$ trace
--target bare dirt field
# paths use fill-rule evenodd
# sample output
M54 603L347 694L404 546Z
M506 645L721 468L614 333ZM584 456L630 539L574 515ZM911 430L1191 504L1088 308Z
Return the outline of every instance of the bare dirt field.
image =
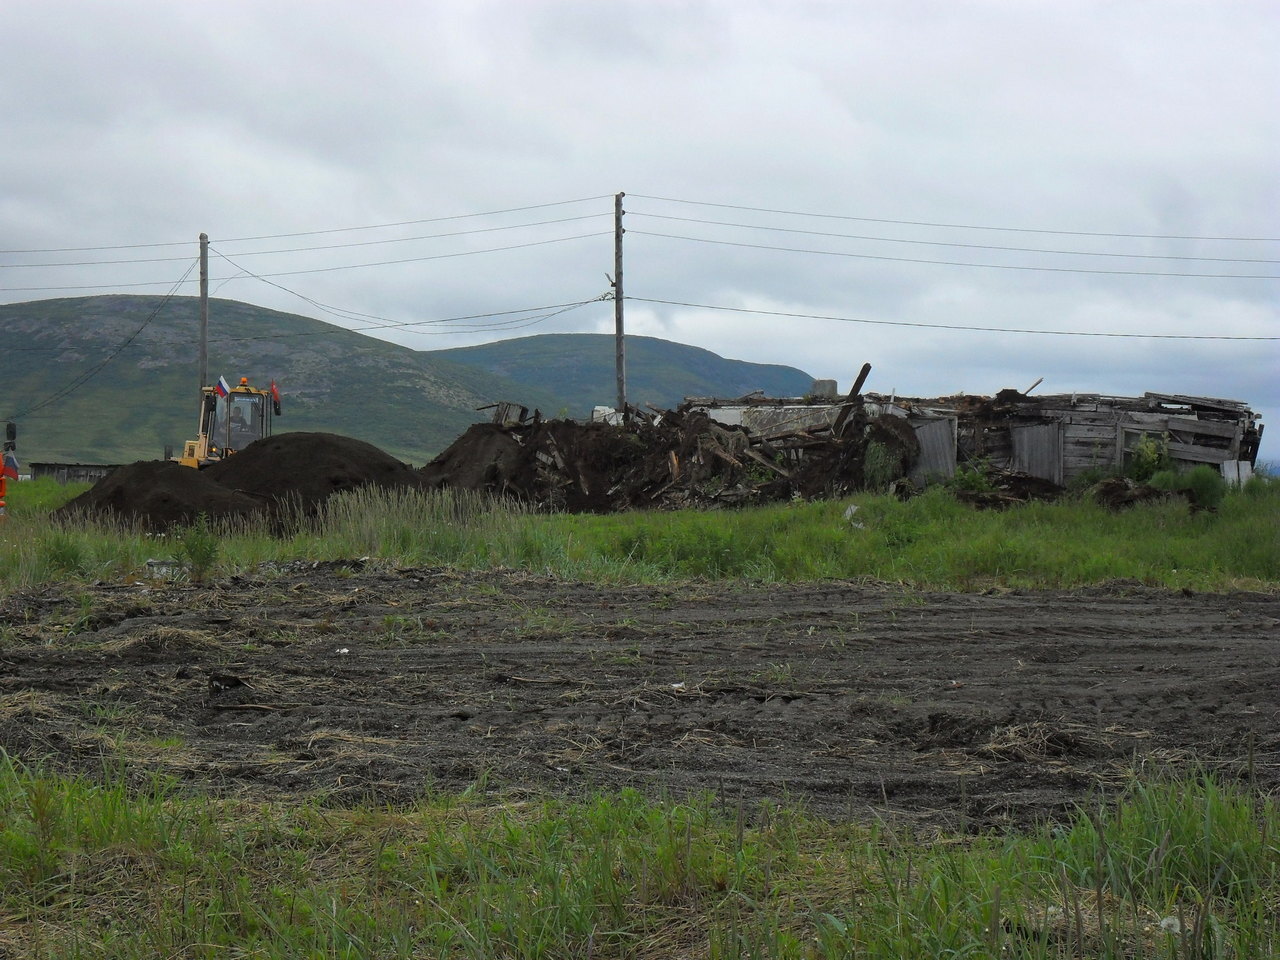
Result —
M622 587L575 583L507 572L467 573L438 569L374 570L355 563L294 566L202 585L157 583L54 589L0 599L0 746L20 759L97 772L105 761L134 774L158 770L206 790L268 798L321 795L331 802L408 802L430 790L458 791L479 783L495 796L578 795L631 785L653 796L708 790L728 803L798 802L824 817L891 818L948 830L1013 826L1056 814L1123 780L1127 769L1196 764L1280 788L1280 596L1182 594L1122 583L1071 592L930 593L856 581L784 586L723 583Z

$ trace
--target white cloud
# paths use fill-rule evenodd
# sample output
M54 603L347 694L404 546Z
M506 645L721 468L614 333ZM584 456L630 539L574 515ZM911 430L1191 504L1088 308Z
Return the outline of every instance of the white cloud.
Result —
M7 120L0 206L5 250L182 241L183 247L73 257L0 255L0 298L11 302L64 293L21 288L158 282L135 291L162 293L186 263L16 268L13 263L194 255L196 234L207 230L218 249L261 274L467 252L610 230L613 191L628 190L626 292L641 297L911 323L1274 337L1277 281L1037 272L901 260L1276 276L1280 264L1092 257L846 239L658 219L655 214L883 238L1168 256L1280 260L1280 244L1038 234L787 216L647 199L641 195L885 220L1175 236L1274 237L1280 116L1274 109L1280 18L1273 3L1196 0L1168 4L945 2L870 4L730 2L321 2L188 4L60 0L9 6L0 40L0 105ZM629 302L630 330L680 340L743 359L790 364L847 382L864 359L874 362L873 385L924 394L1021 386L1045 375L1043 390L1173 391L1235 396L1276 413L1276 342L1116 340L963 332L733 314ZM587 299L602 293L613 269L611 236L496 252L275 278L315 300L404 322ZM382 230L238 243L231 239L446 217L584 197L595 202ZM263 249L421 236L588 214L596 219L369 247L250 256ZM244 277L221 285L220 295L327 318L295 297ZM596 304L518 332L613 329L611 304ZM653 232L895 259L869 259L662 239ZM454 346L499 334L397 334L413 346Z

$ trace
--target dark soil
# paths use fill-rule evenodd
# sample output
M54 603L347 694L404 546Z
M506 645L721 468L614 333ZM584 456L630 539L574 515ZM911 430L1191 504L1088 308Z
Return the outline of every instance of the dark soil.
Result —
M336 493L368 486L387 488L422 487L418 472L372 445L350 437L324 433L297 432L282 434L254 442L233 457L200 470L165 461L144 461L118 468L83 494L56 510L54 516L89 516L121 519L155 530L194 522L201 514L215 520L266 514L278 516L298 511L312 515L325 500Z
M416 471L373 445L353 438L328 433L294 432L269 437L251 444L239 453L202 471L222 487L282 502L292 502L301 506L305 512L312 512L329 497L337 493L370 485L385 488L419 487L421 482Z
M1209 766L1227 778L1252 776L1267 788L1280 788L1280 596L1258 594L1190 595L1121 584L1076 592L928 593L852 581L793 586L727 584L609 587L506 573L461 573L439 569L373 570L354 563L294 566L212 584L107 585L12 596L0 604L0 747L19 758L93 772L106 761L134 772L163 771L203 789L277 798L319 794L334 802L408 802L430 790L456 791L478 783L500 797L638 788L653 796L709 790L729 804L790 800L830 817L892 817L947 830L1004 827L1060 814L1123 781L1128 771Z
M190 523L202 513L214 521L263 513L268 506L264 500L224 487L211 478L208 473L168 461L143 461L117 468L87 491L56 510L53 516L68 518L85 515L139 523L151 529L161 529L176 524Z

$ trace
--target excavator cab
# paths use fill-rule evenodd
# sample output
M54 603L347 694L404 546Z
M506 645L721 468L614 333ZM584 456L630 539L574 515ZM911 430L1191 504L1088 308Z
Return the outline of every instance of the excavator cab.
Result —
M260 389L250 386L247 378L241 378L238 386L227 390L223 396L217 387L202 387L197 439L185 442L182 457L173 458L184 465L200 468L216 463L243 449L253 442L271 435L273 416L280 413L279 395L273 383L269 389Z

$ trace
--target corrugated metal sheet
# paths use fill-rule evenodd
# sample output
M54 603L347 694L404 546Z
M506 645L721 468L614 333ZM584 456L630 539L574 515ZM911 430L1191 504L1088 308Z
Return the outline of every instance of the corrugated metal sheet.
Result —
M1047 480L1059 485L1063 485L1063 429L1060 421L1040 424L1014 425L1010 429L1013 452L1012 463L1014 470Z
M956 420L952 418L918 419L911 422L920 445L920 454L910 476L912 481L922 486L939 479L945 479L954 475L956 467Z

